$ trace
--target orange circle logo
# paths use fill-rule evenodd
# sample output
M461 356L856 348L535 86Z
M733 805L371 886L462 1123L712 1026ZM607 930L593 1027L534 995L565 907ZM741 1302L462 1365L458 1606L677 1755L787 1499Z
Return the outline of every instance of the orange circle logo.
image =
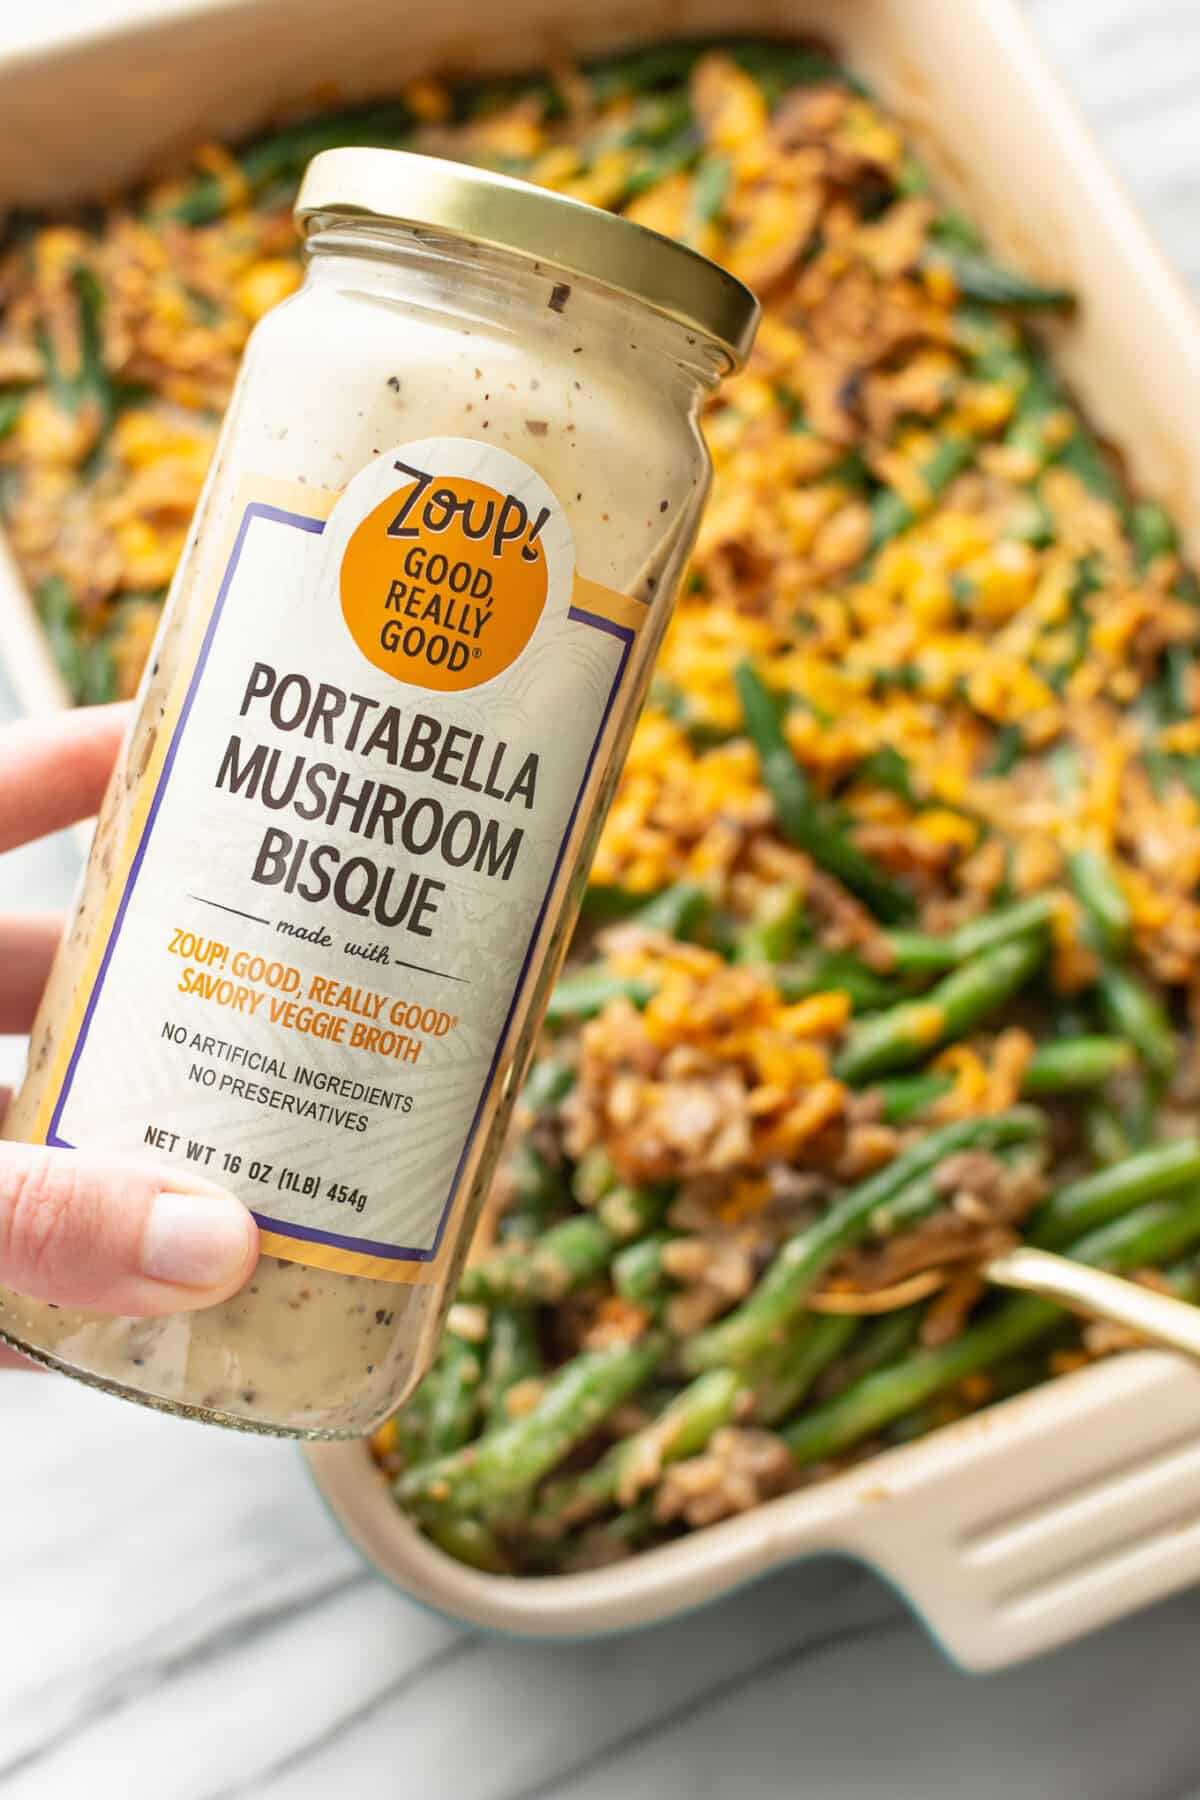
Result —
M547 565L540 535L550 516L545 507L533 516L520 498L461 476L437 476L396 464L413 477L362 519L346 544L340 568L340 594L343 617L359 649L373 665L402 682L439 692L461 691L478 686L505 671L523 651L539 621L547 596Z

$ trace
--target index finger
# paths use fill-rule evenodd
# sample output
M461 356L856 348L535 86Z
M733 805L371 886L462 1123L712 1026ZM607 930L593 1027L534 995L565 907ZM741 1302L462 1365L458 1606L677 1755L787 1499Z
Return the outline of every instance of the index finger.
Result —
M18 721L0 728L0 852L95 815L101 801L131 712L128 702L77 709L54 718Z

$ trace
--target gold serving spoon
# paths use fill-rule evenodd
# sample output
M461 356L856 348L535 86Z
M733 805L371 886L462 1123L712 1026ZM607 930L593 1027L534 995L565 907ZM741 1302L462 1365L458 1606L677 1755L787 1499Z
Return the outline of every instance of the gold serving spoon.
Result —
M977 1274L992 1284L1033 1293L1077 1313L1123 1326L1148 1342L1200 1359L1200 1307L1165 1293L1040 1248L1020 1244L981 1263ZM946 1284L948 1278L943 1271L930 1270L876 1293L854 1294L830 1290L812 1296L808 1304L815 1312L880 1314L928 1297Z
M1061 1255L1031 1246L1020 1245L988 1259L980 1272L991 1283L1037 1294L1072 1311L1127 1327L1149 1342L1200 1358L1200 1309L1189 1302Z

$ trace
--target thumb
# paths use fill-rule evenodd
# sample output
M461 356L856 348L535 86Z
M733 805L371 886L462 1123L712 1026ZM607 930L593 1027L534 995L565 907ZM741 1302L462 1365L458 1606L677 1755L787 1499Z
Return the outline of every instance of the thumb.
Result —
M0 1282L33 1299L110 1314L149 1316L208 1306L231 1295L246 1282L257 1258L257 1228L251 1214L231 1193L197 1177L120 1157L0 1142Z

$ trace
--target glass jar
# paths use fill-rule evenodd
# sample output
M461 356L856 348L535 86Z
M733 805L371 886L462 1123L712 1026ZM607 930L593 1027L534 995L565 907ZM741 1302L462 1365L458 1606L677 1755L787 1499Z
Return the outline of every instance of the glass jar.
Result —
M229 1425L317 1438L365 1434L409 1394L429 1365L539 1020L576 912L592 847L696 530L710 474L698 418L704 396L748 348L757 307L741 284L687 249L616 217L506 178L404 153L337 149L314 159L297 200L309 258L304 285L256 327L101 817L81 893L34 1028L28 1072L5 1125L9 1137L176 1161L237 1191L258 1218L263 1256L244 1291L211 1309L152 1320L112 1319L0 1293L0 1335L43 1362L128 1398Z

